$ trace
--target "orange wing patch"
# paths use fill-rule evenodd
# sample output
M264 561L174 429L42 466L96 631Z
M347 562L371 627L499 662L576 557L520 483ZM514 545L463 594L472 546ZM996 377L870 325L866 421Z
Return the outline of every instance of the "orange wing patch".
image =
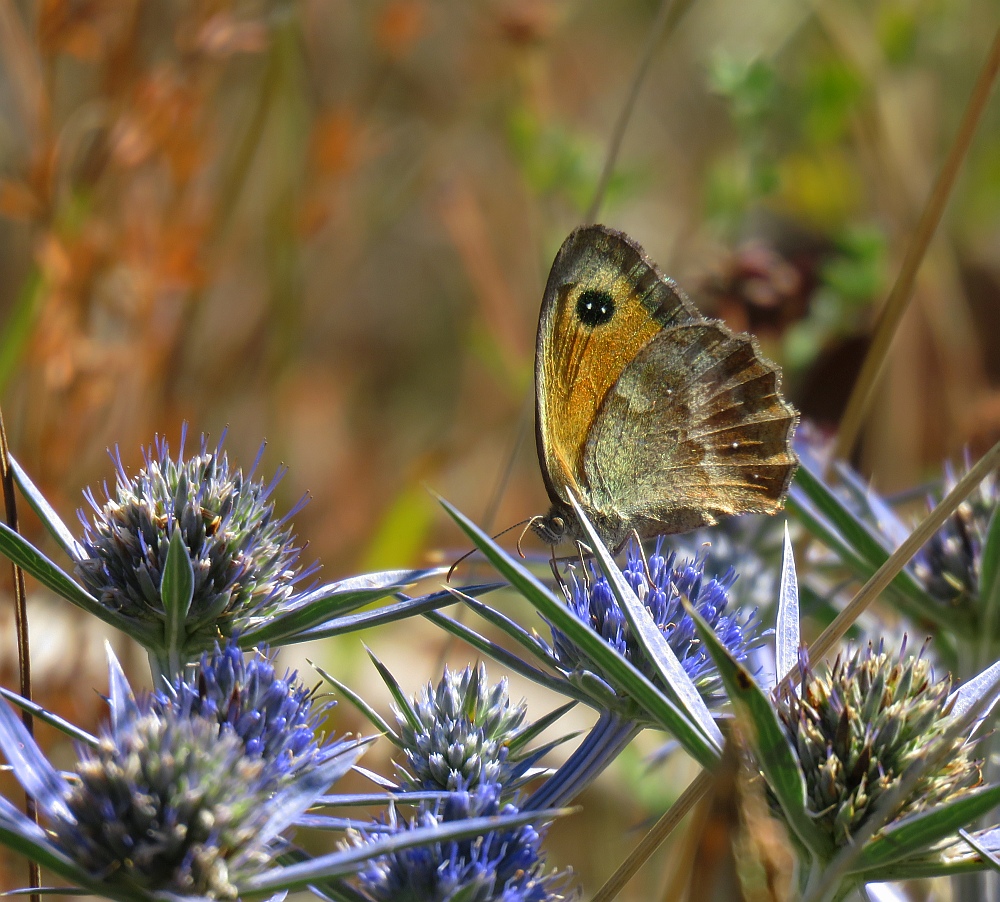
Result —
M625 368L641 348L662 329L621 277L607 287L616 304L615 314L609 322L591 329L579 322L575 305L584 286L580 284L567 286L560 292L551 332L551 351L544 361L545 384L547 388L547 416L544 424L553 456L569 469L567 484L574 485L582 479L582 461L585 444L600 405Z

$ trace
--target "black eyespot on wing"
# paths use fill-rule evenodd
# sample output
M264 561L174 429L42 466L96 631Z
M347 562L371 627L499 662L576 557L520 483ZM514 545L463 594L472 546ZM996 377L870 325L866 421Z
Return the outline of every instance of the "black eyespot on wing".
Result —
M576 304L576 313L581 323L589 329L607 323L613 316L615 312L615 304L611 295L606 292L595 290L586 290L581 293Z

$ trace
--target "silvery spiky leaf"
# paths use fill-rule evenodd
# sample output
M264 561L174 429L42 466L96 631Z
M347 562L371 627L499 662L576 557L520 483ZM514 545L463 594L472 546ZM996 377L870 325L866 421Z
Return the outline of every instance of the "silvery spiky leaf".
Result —
M105 606L130 620L167 632L171 613L161 591L172 537L179 532L191 566L193 584L180 638L182 663L211 647L218 635L228 636L239 623L278 609L304 574L295 570L299 550L285 518L276 517L271 496L279 476L267 484L231 466L221 444L212 450L203 435L198 452L185 459L183 445L174 458L162 437L144 453L145 464L135 476L129 476L116 453L117 478L103 505L87 492L93 512L92 522L79 512L85 529L75 570L86 588Z
M469 666L460 671L446 670L436 687L429 683L412 701L410 712L417 718L414 724L399 707L394 708L400 731L400 739L409 767L408 786L425 790L473 790L482 783L497 784L509 791L523 773L527 763L522 756L511 755L511 746L523 732L521 727L527 712L525 701L512 705L509 698L506 677L493 685L488 684L485 665L481 662L477 667Z
M706 575L706 558L704 554L688 560L679 560L675 552L663 554L661 538L646 565L639 548L631 543L623 574L639 599L644 604L688 675L706 700L719 701L721 682L716 669L696 633L693 622L683 609L681 597L687 598L738 661L745 661L748 652L759 640L755 613L729 612L728 591L737 576L731 570L720 579ZM633 636L626 618L604 577L592 568L585 580L573 579L568 601L571 610L649 678L655 678L656 671ZM588 661L559 630L553 629L553 647L560 665L570 670L588 668Z
M905 655L905 643L897 657L871 644L835 661L832 667L822 664L812 669L803 653L800 665L802 676L801 690L784 685L777 700L777 713L805 776L811 818L836 846L847 845L909 768L925 757L927 749L944 738L953 726L949 701L951 677L935 678L931 664L921 655ZM940 766L924 773L915 788L895 809L893 821L961 797L981 782L980 765L972 756L973 747L965 732L952 739L953 749Z
M472 839L431 844L375 858L360 875L359 884L365 898L374 902L508 902L556 902L565 898L561 891L568 877L566 873L544 872L544 856L541 851L542 831L530 825L496 830ZM352 834L352 841L359 846L372 838L479 817L490 817L517 811L515 805L501 805L497 786L482 783L475 791L454 792L432 805L424 804L409 823L402 822L392 808L386 823L379 822Z

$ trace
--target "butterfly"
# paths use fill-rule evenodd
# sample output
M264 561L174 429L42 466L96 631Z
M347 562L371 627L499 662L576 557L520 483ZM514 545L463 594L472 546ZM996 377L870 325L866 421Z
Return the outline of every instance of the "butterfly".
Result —
M564 539L585 540L569 499L573 496L607 545L617 552L634 532L640 537L683 532L717 523L720 517L748 513L774 513L781 508L798 461L790 445L799 414L780 394L780 369L762 355L753 336L735 333L720 321L704 317L674 282L664 275L630 236L601 225L579 227L565 240L553 263L542 302L536 344L536 442L540 467L552 507L545 516L533 518L532 530L552 546Z

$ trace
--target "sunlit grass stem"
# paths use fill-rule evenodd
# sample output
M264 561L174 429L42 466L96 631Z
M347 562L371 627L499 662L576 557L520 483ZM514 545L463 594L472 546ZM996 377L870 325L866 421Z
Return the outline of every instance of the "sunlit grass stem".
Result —
M990 52L979 74L957 133L912 236L897 278L879 315L870 346L852 390L838 430L834 453L831 460L846 459L853 449L874 393L874 389L884 368L890 346L912 296L917 273L937 228L984 111L1000 66L1000 28L995 35Z

